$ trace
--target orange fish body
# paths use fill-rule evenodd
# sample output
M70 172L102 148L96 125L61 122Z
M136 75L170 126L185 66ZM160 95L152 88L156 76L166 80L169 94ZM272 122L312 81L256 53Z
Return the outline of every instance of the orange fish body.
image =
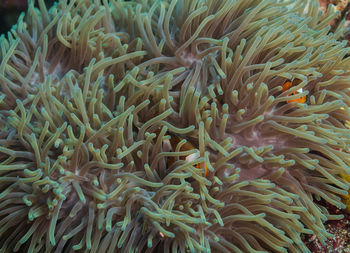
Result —
M291 88L292 84L293 83L289 80L288 80L283 84L282 89L283 93L284 92Z
M172 150L175 151L177 146L183 139L177 135L172 133L169 134L171 138L169 139L170 145ZM195 148L191 143L187 141L181 147L179 151L186 151L195 149ZM207 166L204 161L203 163L199 163L195 165L195 168L200 169L204 167L205 169L204 177L205 175L206 177L209 171L208 166ZM188 161L192 161L198 157L184 156L179 156L180 160ZM175 161L175 157L169 157L168 160L168 166L170 167ZM156 131L157 136L159 135L160 131Z
M205 171L204 176L206 177L208 175L209 169L207 165L203 162L204 163L200 163L195 165L195 166L197 169L201 169L201 165L203 164L204 168L205 166Z
M300 83L302 81L295 79L292 81L288 80L283 84L282 88L282 92L284 92L290 89L291 87L296 85ZM288 103L296 102L299 103L305 103L306 101L306 96L301 97L296 99L290 100L289 99ZM288 95L295 95L299 93L298 91L295 91Z
M173 150L175 150L179 142L183 140L182 138L176 135L172 134L171 135L171 139L169 140L171 144ZM196 148L188 141L182 145L179 151L186 151L191 150ZM205 171L204 176L207 176L209 170L206 164L203 162L204 163L199 163L195 165L195 168L200 169L204 167L205 167ZM187 158L190 156L181 156L180 159L183 160L188 160ZM196 158L191 158L194 159Z

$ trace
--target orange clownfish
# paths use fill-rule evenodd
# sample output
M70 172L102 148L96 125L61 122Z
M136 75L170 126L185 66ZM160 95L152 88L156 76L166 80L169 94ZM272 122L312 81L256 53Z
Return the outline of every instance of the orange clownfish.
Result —
M298 79L294 79L293 81L287 80L282 86L282 92L284 92L288 90L293 86L297 85L302 81ZM301 103L305 103L306 101L306 96L301 97L296 99L290 100L289 99L288 103L294 102ZM300 89L291 93L290 95L295 95L302 92L302 88L300 88Z
M169 140L170 145L172 150L175 151L177 146L177 145L184 139L173 133L169 133L167 134L171 137ZM191 162L200 157L199 152L199 151L195 153L187 156L184 156L178 157L182 160L189 162ZM181 147L179 151L186 151L195 149L194 145L187 141ZM205 162L200 163L194 165L195 168L200 169L204 167L205 169L204 175L205 177L208 175L209 169ZM168 161L168 165L169 167L175 162L175 158L173 157L169 157ZM158 136L159 132L157 132Z

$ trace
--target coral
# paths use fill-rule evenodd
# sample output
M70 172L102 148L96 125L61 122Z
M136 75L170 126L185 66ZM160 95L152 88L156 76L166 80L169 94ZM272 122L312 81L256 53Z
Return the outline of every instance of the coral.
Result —
M323 224L328 220L341 219L343 215L331 213L313 200L322 200L339 208L346 208L340 199L349 189L349 183L340 176L349 173L350 154L344 152L350 145L350 131L344 124L350 117L350 58L345 57L350 51L345 41L339 41L344 31L341 25L332 33L327 24L340 14L330 7L323 16L319 11L318 1L242 0L219 0L197 1L175 0L139 0L135 1L109 0L61 0L47 11L43 0L38 0L38 10L30 0L27 15L21 15L16 26L0 40L0 252L69 252L73 251L105 252L310 252L301 239L304 234L314 234L322 244L331 236Z
M348 232L350 228L350 215L347 213L332 206L321 201L320 204L327 208L328 211L333 214L340 214L344 213L344 218L340 220L331 220L326 222L325 226L328 232L333 234L333 236L327 240L325 244L323 244L318 240L316 236L310 235L305 238L305 242L310 251L314 253L328 253L332 252L337 253L343 253L350 252L350 239L348 235Z

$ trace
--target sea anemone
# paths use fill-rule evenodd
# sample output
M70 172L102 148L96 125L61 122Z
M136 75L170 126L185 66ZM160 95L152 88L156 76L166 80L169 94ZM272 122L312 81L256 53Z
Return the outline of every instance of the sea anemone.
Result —
M350 130L345 127L345 122L350 119L350 58L345 57L350 51L340 39L343 34L343 25L331 34L327 23L339 14L330 7L323 16L317 1L255 0L218 0L198 1L176 0L139 0L135 1L109 0L61 0L48 11L43 0L38 0L38 10L30 0L27 14L20 16L18 23L0 42L0 252L117 252L309 252L302 240L303 234L315 234L322 243L331 236L324 227L324 221L342 218L339 214L329 214L326 208L313 201L321 199L339 208L345 208L340 196L347 194L349 183L340 176L349 173L350 154L344 152L350 145Z

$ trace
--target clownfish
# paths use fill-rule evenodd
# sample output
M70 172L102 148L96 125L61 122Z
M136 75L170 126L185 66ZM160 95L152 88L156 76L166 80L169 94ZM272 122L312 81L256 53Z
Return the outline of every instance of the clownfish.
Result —
M294 79L293 81L287 80L282 86L282 92L284 92L288 90L293 86L297 85L302 81L298 79ZM305 103L306 101L306 96L304 96L299 98L287 101L289 103L295 102L300 103ZM289 95L295 95L301 93L303 91L302 88L301 88L296 91L293 92Z
M177 145L184 139L179 136L173 133L167 133L172 137L168 140L170 144L172 151L175 151L177 146ZM183 161L191 162L200 157L199 151L195 153L187 156L179 156L180 160L185 160ZM181 152L195 149L194 145L187 141L181 147L179 151ZM209 169L205 162L204 162L193 165L195 168L200 169L204 167L205 169L204 175L205 177L208 175ZM168 162L168 167L169 167L175 162L175 158L173 157L169 157ZM157 136L158 136L160 132L156 132Z

